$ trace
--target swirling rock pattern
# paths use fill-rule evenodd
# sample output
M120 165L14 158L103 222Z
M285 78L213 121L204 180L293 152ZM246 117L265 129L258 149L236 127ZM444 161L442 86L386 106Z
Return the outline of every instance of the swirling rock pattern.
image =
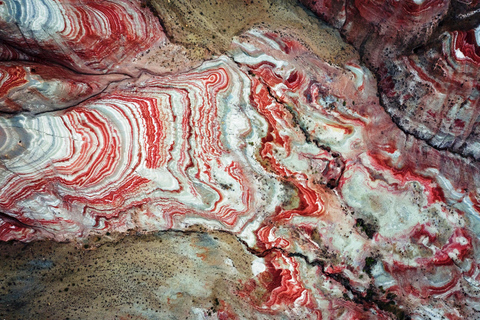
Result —
M33 0L10 0L0 3L0 37L5 44L24 53L38 58L52 60L83 73L104 73L108 71L119 71L124 67L120 64L127 62L140 53L148 49L157 42L165 39L161 26L156 18L147 10L143 10L140 1L85 1L79 0L65 1L47 0L43 1ZM2 57L9 53L5 52ZM10 56L15 55L13 51Z
M321 1L302 1L321 17L334 24L361 53L365 62L376 71L380 80L379 86L386 111L391 115L395 123L403 130L439 149L446 149L477 160L480 156L477 119L479 107L478 98L478 61L479 47L478 27L480 3L476 1L407 1L384 2L380 4L374 1L348 1L332 4ZM380 5L383 10L377 10Z
M478 160L480 156L479 122L479 91L480 87L478 81L470 81L480 76L480 48L475 37L474 29L467 31L457 31L443 34L437 43L420 54L400 57L391 63L387 63L381 84L382 90L382 97L387 110L392 116L397 124L405 130L441 149L447 149L466 156L470 156Z
M382 3L384 17L375 12L377 2L306 3L346 35L377 75L379 82L353 53L336 60L326 50L350 51L328 27L317 28L321 39L332 39L331 43L305 41L290 24L283 28L255 26L232 38L227 49L199 65L186 53L169 72L168 47L183 52L180 45L169 43L154 13L141 2L57 2L53 1L1 2L2 32L0 76L0 109L6 113L0 119L0 241L82 240L85 248L101 251L102 241L117 233L163 231L153 237L155 251L159 240L175 258L168 232L183 235L177 259L189 261L184 270L163 278L173 263L166 263L158 286L148 290L147 307L138 302L128 308L109 299L102 313L155 318L158 302L166 316L211 318L370 319L478 319L480 179L476 133L479 70L478 29L438 31L435 27L454 13L469 23L477 3L450 5L441 1ZM23 303L57 317L92 316L75 302L58 313L41 300ZM16 296L25 289L24 298L43 293L17 286L15 279L7 282L3 302L17 312ZM94 41L114 31L120 35L100 45ZM189 268L213 268L216 274L191 272ZM224 292L222 299L209 283L213 280ZM372 47L381 38L389 39L377 48ZM71 270L82 279L87 271ZM393 27L400 23L406 24L400 32ZM88 30L84 37L72 30ZM195 283L195 288L185 288L184 283ZM36 267L40 258L31 258ZM117 277L109 278L118 287ZM185 296L194 297L182 304ZM53 265L40 267L57 270ZM162 61L154 68L152 61Z
M438 304L434 297L427 307L414 301L420 296L424 298L433 292L453 296L467 292L460 284L463 277L477 269L472 249L473 235L464 229L466 217L457 213L444 204L446 192L452 191L441 187L442 180L435 178L433 163L408 166L408 158L398 159L397 154L425 149L425 145L409 145L408 140L383 113L376 97L371 75L361 67L352 63L346 65L343 71L314 60L301 46L272 34L237 44L235 59L245 64L250 71L271 89L272 101L261 99L266 104L281 102L302 132L310 144L321 145L342 162L339 182L328 184L340 193L340 201L321 188L312 187L322 181L309 173L307 180L315 192L313 199L303 205L301 211L281 212L265 224L256 234L268 248L282 247L290 251L292 246L306 256L317 251L315 257L323 262L323 274L347 275L348 281L369 291L362 279L369 273L376 272L377 285L400 297L415 310L414 314L424 316L430 312L457 311L450 304L455 303L453 299L445 304ZM418 277L434 278L439 271L433 267L440 265L453 275L449 278L442 278L449 286L428 282L417 284ZM459 314L472 315L476 297L474 293L468 298L470 304ZM306 220L292 218L292 214L304 216L319 214L321 223L314 219L310 225ZM334 262L319 249L319 245L335 258L342 257L342 262ZM422 246L430 247L430 241L435 242L433 251L419 254ZM416 270L417 277L404 276L404 270ZM469 264L465 270L457 270L457 262ZM302 191L301 178L291 181ZM286 126L277 120L271 124L283 127L280 132L284 132ZM341 235L341 242L330 237L333 229L335 235ZM434 159L438 151L430 148L429 153ZM465 170L475 173L479 170L471 167ZM364 224L365 220L373 222L375 226ZM277 145L283 140L273 138ZM292 235L291 228L300 230ZM370 271L369 262L375 265ZM455 263L457 253L461 258ZM418 286L416 290L404 289ZM299 246L299 238L305 241ZM267 48L273 44L277 49ZM450 163L443 171L454 165ZM426 241L427 234L433 237ZM425 241L422 245L418 246L419 241Z
M149 223L148 216L161 218L153 223L156 228L175 228L184 217L192 216L217 221L227 227L239 228L263 207L274 205L267 202L265 196L276 197L275 182L267 177L257 183L245 184L246 176L252 176L261 169L258 165L250 166L254 142L260 135L262 120L248 102L249 79L228 59L222 58L205 64L191 73L172 77L151 77L146 75L133 82L126 82L110 92L70 111L33 117L19 116L5 120L2 127L5 137L2 150L5 168L2 208L4 212L15 212L15 216L21 223L28 223L26 212L37 202L51 201L58 204L52 212L50 206L44 206L44 226L40 225L42 232L52 232L44 227L48 225L56 229L65 224L64 229L82 233L85 228L105 228L108 221L128 209L145 205L140 220ZM256 196L261 188L272 187L272 192L264 191L262 200ZM251 125L257 117L258 127ZM6 238L18 236L4 234Z
M122 80L127 76L119 75L110 75L106 76L90 75L79 75L67 69L52 65L25 62L21 64L9 62L4 62L0 64L0 111L7 113L16 113L20 111L30 112L34 114L59 109L63 109L76 105L85 100L102 92L111 82Z

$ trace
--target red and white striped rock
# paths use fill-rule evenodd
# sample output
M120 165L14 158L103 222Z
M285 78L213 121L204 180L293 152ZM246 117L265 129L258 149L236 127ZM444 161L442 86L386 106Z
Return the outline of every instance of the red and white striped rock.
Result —
M0 9L3 45L0 54L8 60L20 60L26 52L28 62L4 62L0 88L4 111L28 110L32 113L0 118L0 240L72 239L109 231L183 229L196 224L237 234L258 258L252 266L252 279L236 285L238 296L251 304L256 310L271 317L360 319L394 317L387 304L394 300L413 317L477 318L478 314L478 220L480 209L479 168L477 162L437 149L401 131L379 103L374 76L355 59L342 66L328 65L297 40L265 29L253 29L236 38L229 52L187 72L160 76L147 68L140 75L142 55L164 37L163 32L147 33L151 26L161 29L154 17L136 2L106 2L96 3L43 1L32 11L24 0L20 16L11 2L2 2ZM428 52L432 55L446 54L441 62L467 80L476 75L477 48L472 41L475 32L447 34L456 40L444 43L450 50ZM399 2L391 14L392 25L403 19L404 9L423 22L444 11L438 0L415 3ZM370 2L361 2L361 18L378 24ZM132 35L102 44L94 40L114 32ZM105 23L88 29L85 38L78 27L98 20L104 13ZM475 86L467 86L454 94L472 97ZM40 11L51 18L48 30L43 27ZM384 33L403 37L386 23ZM65 70L64 66L89 74L83 76ZM41 56L52 62L39 64ZM456 304L460 297L469 304ZM113 23L126 16L121 25ZM81 13L76 21L72 12Z
M56 238L74 237L86 234L92 229L127 228L133 224L151 230L177 227L181 224L201 222L239 231L255 214L273 207L280 190L278 182L268 176L252 158L255 144L262 134L264 122L258 114L249 104L249 79L224 57L208 63L191 73L172 77L153 77L145 75L134 82L125 82L117 88L69 111L34 117L20 116L2 120L2 145L1 149L3 165L0 204L3 212L33 227L26 229L5 222L2 227L2 239L22 238L26 240L52 235Z
M292 126L299 126L310 144L321 145L344 163L334 196L320 186L322 182L312 172L304 171L305 177L285 170L288 166L273 166L279 175L297 187L302 204L294 210L279 210L257 230L257 237L265 249L280 248L309 256L311 260L325 255L324 249L335 257L341 257L341 262L333 262L327 258L324 264L323 272L343 277L361 292L366 292L370 283L364 281L367 258L376 257L373 272L376 285L395 292L416 315L452 313L465 316L476 314L475 307L479 302L475 293L468 293L469 305L461 308L455 307L454 297L474 289L474 284L462 283L462 277L476 272L477 256L471 219L478 219L478 210L473 208L467 194L459 194L445 178L456 165L472 175L459 180L459 176L450 176L454 184L465 184L477 188L478 166L440 152L421 143L411 141L395 125L379 104L373 79L369 72L352 62L347 64L343 70L314 59L309 52L298 43L269 33L263 34L253 31L236 44L234 59L268 87L271 97L263 97L261 90L257 89L256 99L264 102L272 114L288 119ZM287 141L282 135L290 128L278 119L269 122L273 128L278 128L267 141L278 148ZM360 220L373 221L377 231L368 238L353 226ZM445 287L436 283L440 266L459 276L437 281L449 281L453 284ZM419 284L411 277L398 270L399 265L433 280ZM262 154L269 154L269 164L285 163L285 156L275 157L275 148L265 148ZM417 290L408 290L414 284L423 292L430 292L419 303ZM422 150L432 158L413 164ZM448 297L442 305L436 302L440 296ZM435 157L439 157L445 162L443 168L437 162ZM260 104L256 107L268 118ZM465 213L451 207L446 203L454 205Z
M346 317L363 314L356 304L344 304L343 294L353 294L363 300L370 285L382 286L416 313L452 311L464 316L474 313L473 309L454 307L448 298L441 306L434 300L441 296L452 297L468 290L468 283L462 283L463 276L475 277L477 258L469 219L478 214L473 198L458 193L452 184L476 185L476 167L422 144L411 144L379 105L373 78L368 71L353 61L341 68L331 66L320 60L298 42L267 31L252 30L236 40L230 53L236 64L225 55L187 73L163 77L144 74L137 79L126 79L73 109L34 116L22 115L1 119L0 149L2 159L0 205L2 213L1 238L28 240L50 238L59 240L84 236L90 233L137 228L144 230L161 230L199 224L236 233L254 249L272 253L259 262L259 270L250 284L245 284L245 298L262 310L275 313L282 310L310 316L331 314L325 301L334 301ZM411 272L433 278L440 266L459 276L445 278L451 285L445 286L430 282L418 283L415 290L401 289L412 284ZM302 258L285 256L285 252L292 252L320 262L314 269L323 276L317 281L308 276L310 267L300 267ZM448 168L455 163L475 174L462 181L448 182ZM426 149L433 158L416 167L409 166L410 158ZM377 224L373 234L367 234L357 227L359 218ZM260 300L249 295L250 286L260 286L268 291ZM451 164L439 167L435 156ZM470 293L467 298L475 305L477 297ZM339 286L339 278L352 287ZM334 288L339 291L333 295L328 291ZM367 266L370 257L376 262ZM467 212L458 211L447 203Z
M142 7L141 1L131 0L110 1L106 0L95 1L75 0L60 1L54 0L10 0L0 2L0 40L13 49L7 53L4 45L0 51L0 57L10 59L19 58L25 54L39 59L57 63L82 73L132 72L128 65L137 55L157 44L165 42L166 38L158 19L148 10Z
M13 113L23 111L34 113L63 109L76 105L89 98L102 92L110 84L117 81L124 80L126 76L117 74L100 76L98 75L81 75L73 72L65 68L54 65L24 62L20 63L16 62L0 62L0 112Z

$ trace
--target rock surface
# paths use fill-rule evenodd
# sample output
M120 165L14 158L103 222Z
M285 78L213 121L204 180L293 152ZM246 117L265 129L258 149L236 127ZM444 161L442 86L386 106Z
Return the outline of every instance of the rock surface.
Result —
M480 47L479 2L438 1L302 1L314 14L294 1L200 1L194 6L188 1L64 1L0 0L0 227L1 277L0 316L10 319L68 318L209 319L473 319L480 317L479 237L480 233L479 108Z

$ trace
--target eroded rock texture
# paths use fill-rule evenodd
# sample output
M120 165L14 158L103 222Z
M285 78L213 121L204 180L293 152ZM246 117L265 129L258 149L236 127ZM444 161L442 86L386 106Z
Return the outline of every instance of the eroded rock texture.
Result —
M475 319L480 317L479 221L480 209L478 117L479 59L478 3L438 1L390 1L302 2L330 26L294 1L200 1L194 6L188 1L7 1L0 2L0 217L0 235L2 255L1 315L7 318L130 318L166 319Z
M380 2L376 1L319 1L301 0L320 17L337 27L349 42L360 51L364 62L376 72L379 79L379 89L385 109L401 129L439 149L445 149L479 161L480 155L480 147L478 141L479 78L480 51L480 3L476 1L429 1L417 1L409 0Z

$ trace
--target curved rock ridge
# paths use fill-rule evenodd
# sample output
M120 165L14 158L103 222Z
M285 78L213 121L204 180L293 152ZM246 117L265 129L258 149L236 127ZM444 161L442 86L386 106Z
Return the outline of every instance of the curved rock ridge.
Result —
M386 59L390 59L402 55L409 55L412 50L425 45L434 37L444 31L461 30L468 30L477 26L480 13L480 1L444 0L401 0L397 1L355 0L336 1L324 0L317 1L307 0L299 1L321 18L339 30L345 36L346 40L359 50L366 64L376 69L382 66Z
M301 2L317 15L341 31L346 37L347 41L351 43L370 59L379 58L379 61L372 61L372 64L379 63L385 55L391 57L425 43L438 25L448 14L451 3L461 1L439 0L403 0L397 1L393 0L383 1L372 0L338 1L323 1L301 0Z
M113 82L123 80L128 77L121 75L80 75L58 66L45 64L24 62L20 64L15 62L0 62L0 112L13 113L23 111L33 113L33 114L60 109L64 109L76 105L89 98L102 92L107 86Z
M480 98L480 82L476 79L480 78L480 46L476 40L474 30L444 33L435 44L423 49L421 53L401 57L391 62L387 62L380 84L382 91L382 98L386 108L398 125L408 132L436 147L449 150L480 160Z
M22 59L25 54L58 63L81 73L127 72L124 64L132 60L136 55L150 48L156 43L166 40L163 30L157 18L148 10L142 7L141 1L129 0L111 1L107 0L95 1L73 0L64 1L50 0L9 0L0 2L0 41L13 48L7 51L3 45L0 54L1 59Z
M360 52L364 62L377 73L383 103L386 110L401 129L439 149L445 149L478 160L480 155L478 116L480 106L478 101L479 51L478 22L480 18L480 3L476 1L390 1L379 3L375 1L345 1L333 4L327 1L307 1L301 1L325 20L335 25Z
M15 47L10 46L2 41L1 43L0 41L0 61L9 61L13 60L30 61L37 61L40 59L36 59L18 49L13 48Z

